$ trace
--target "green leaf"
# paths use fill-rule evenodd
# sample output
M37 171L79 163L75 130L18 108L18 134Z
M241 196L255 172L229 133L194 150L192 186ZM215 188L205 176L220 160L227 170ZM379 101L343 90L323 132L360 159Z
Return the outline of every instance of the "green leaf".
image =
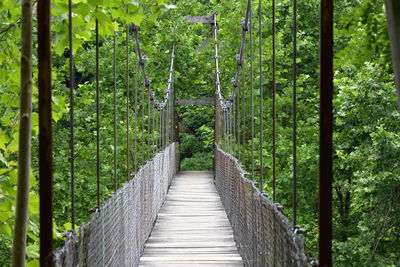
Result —
M137 12L139 13L130 14L127 18L127 22L131 22L137 25L140 25L145 17L146 16L142 13Z
M39 260L35 259L35 260L30 261L27 263L27 267L39 267L40 265Z
M29 213L34 214L39 214L39 199L38 195L34 194L35 193L30 193L29 196Z
M0 232L4 234L6 236L11 238L12 236L12 231L11 226L6 223L2 223L1 225L0 223Z
M30 244L30 245L26 247L27 256L31 258L39 258L40 254L39 253L39 246L36 244Z

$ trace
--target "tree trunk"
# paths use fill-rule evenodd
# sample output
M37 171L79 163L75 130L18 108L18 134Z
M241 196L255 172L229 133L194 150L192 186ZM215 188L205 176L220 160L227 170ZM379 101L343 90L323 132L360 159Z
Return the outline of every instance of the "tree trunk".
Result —
M400 2L397 0L385 0L386 5L388 28L391 46L393 67L398 96L398 107L400 111Z
M20 95L20 111L19 140L18 173L17 198L13 245L13 266L18 267L25 266L26 256L25 249L26 245L27 233L28 207L29 201L29 181L31 162L31 134L32 128L31 124L32 108L32 7L31 0L22 0L21 32L21 54Z

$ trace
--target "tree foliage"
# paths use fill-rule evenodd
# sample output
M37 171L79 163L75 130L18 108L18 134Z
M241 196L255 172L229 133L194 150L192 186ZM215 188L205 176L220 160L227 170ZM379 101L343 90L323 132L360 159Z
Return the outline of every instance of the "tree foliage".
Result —
M335 65L334 192L334 266L395 266L399 265L400 189L400 118L397 110L383 0L348 0L336 2L335 29ZM221 76L224 96L232 91L231 79L235 73L241 33L240 21L244 15L246 1L229 0L219 1L137 1L75 0L73 4L74 44L76 79L76 121L77 223L83 224L90 215L90 209L95 206L96 185L95 152L95 72L94 27L96 17L100 25L101 154L102 200L113 191L113 120L112 115L113 83L112 70L113 32L117 32L118 88L118 175L120 185L125 179L126 130L125 89L125 25L130 22L140 25L141 47L147 58L146 67L158 99L162 96L168 76L170 55L173 44L177 46L175 85L177 97L195 99L214 96L214 52L211 44L198 53L194 52L210 35L211 27L207 25L191 25L182 17L188 15L209 15L213 12L218 12ZM317 258L318 220L318 114L319 0L298 2L298 97L298 222L308 230L306 238L306 252ZM14 0L1 0L0 5L0 65L3 70L0 74L0 261L9 264L16 189L18 140L18 110L20 26L20 3ZM69 139L68 61L67 50L67 5L65 1L54 0L52 12L54 112L55 163L55 237L60 245L63 239L59 233L70 228ZM290 218L292 197L292 71L292 0L277 0L277 200L286 208L282 211ZM255 127L254 143L257 149L260 144L260 116L264 123L263 161L265 173L264 189L272 195L271 54L271 1L263 1L262 55L264 108L261 114L258 109L260 101L257 5L253 0ZM179 107L181 167L188 170L212 168L213 128L213 107ZM37 88L34 82L33 91L33 155L29 215L28 260L34 267L38 254L37 138L38 133ZM251 165L250 66L249 38L247 38L245 68L246 75L242 79L246 99L245 134L246 149L243 164L249 170ZM129 54L131 79L131 110L133 115L135 102L134 85L143 81L135 66L136 56L132 37ZM140 125L148 119L146 113L137 117L136 129L131 119L130 132L137 135L140 149L142 141L160 136L155 132L147 138L147 128ZM256 180L259 176L260 162L259 154L255 153ZM140 163L150 156L137 153ZM33 80L37 81L37 71L33 72ZM38 65L34 54L33 69ZM146 107L139 99L138 108Z

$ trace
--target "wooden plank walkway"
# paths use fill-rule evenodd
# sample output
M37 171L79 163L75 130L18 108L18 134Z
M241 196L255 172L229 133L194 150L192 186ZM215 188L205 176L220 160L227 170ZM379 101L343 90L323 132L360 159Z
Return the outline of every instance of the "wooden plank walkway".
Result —
M162 207L151 235L145 246L144 254L141 256L140 266L152 267L165 266L175 266L179 267L184 266L243 266L242 258L238 253L231 226L229 222L213 182L213 174L209 172L180 172L173 180L165 202Z

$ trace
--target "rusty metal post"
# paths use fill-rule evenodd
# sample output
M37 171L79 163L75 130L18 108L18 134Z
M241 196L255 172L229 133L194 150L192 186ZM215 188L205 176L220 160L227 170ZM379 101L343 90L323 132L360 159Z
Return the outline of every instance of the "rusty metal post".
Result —
M332 184L333 178L332 161L333 143L332 139L333 133L333 46L333 15L334 5L333 0L321 0L320 12L320 141L320 155L319 178L320 182L319 189L319 266L323 267L328 266L332 266Z
M37 8L38 18L38 68L39 104L39 172L40 194L40 266L52 266L53 264L51 256L53 248L53 157L52 153L53 149L52 124L52 101L51 97L52 93L51 80L52 73L51 60L50 17L50 0L38 0Z

